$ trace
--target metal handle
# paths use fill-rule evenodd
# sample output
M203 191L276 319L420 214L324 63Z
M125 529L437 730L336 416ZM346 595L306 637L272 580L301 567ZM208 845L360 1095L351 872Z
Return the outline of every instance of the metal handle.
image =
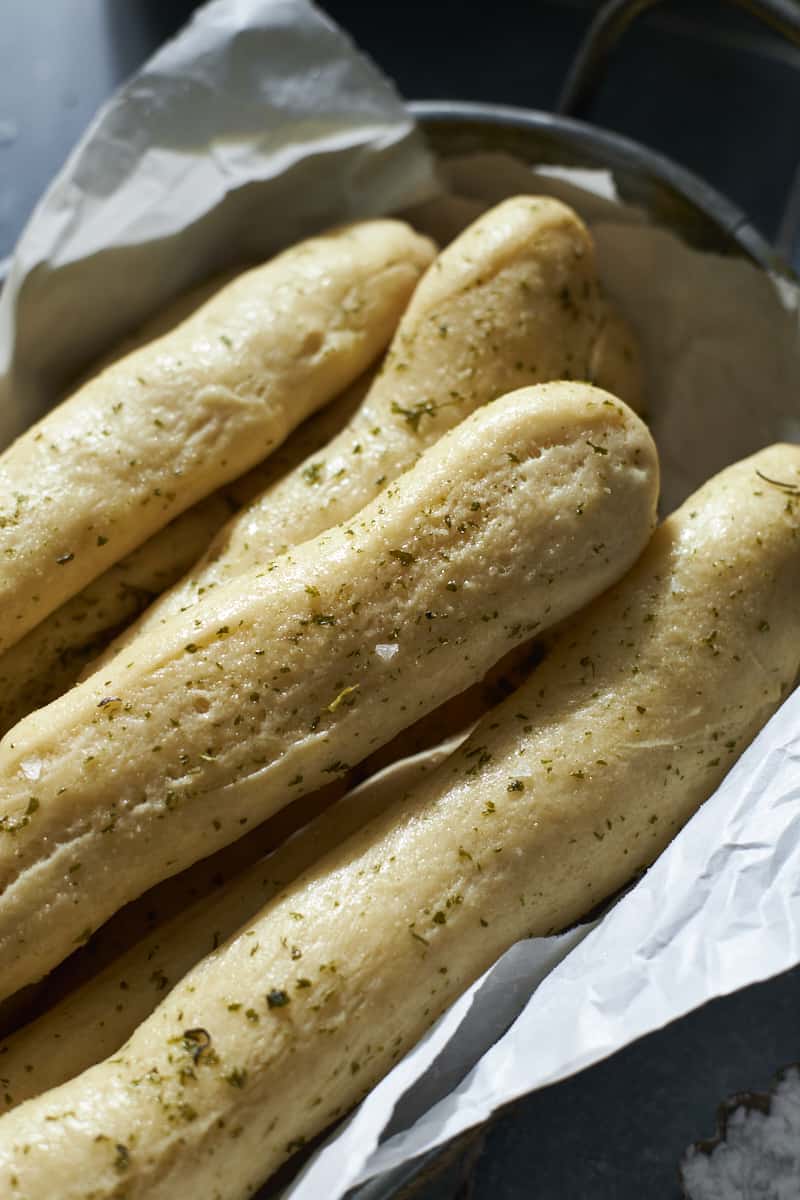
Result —
M608 0L594 18L570 66L558 103L558 112L570 116L585 116L605 77L611 56L625 31L638 15L664 0ZM728 0L774 29L800 48L800 7L797 0ZM795 244L800 234L800 168L799 164L777 235L776 250L785 261L792 261Z
M584 116L591 104L606 74L609 59L622 35L639 14L663 2L663 0L608 0L594 18L572 62L558 102L558 111L564 115ZM790 41L800 46L800 8L796 0L728 0L756 17L779 32Z

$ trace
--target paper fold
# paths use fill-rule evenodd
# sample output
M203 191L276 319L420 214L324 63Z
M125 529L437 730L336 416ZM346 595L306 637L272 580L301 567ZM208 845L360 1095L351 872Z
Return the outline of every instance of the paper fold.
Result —
M50 406L70 379L121 335L187 287L222 268L260 258L329 225L386 212L425 197L434 190L431 160L393 87L308 0L216 0L200 10L180 36L162 48L100 112L37 207L16 248L0 304L0 445L5 444Z

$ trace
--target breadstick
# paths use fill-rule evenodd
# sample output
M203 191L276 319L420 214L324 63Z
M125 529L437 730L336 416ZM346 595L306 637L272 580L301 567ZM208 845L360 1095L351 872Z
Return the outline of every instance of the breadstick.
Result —
M207 548L213 536L232 513L324 445L340 430L362 398L372 374L368 373L340 397L303 423L272 456L242 477L187 510L53 612L0 657L0 738L26 715L64 693L114 637L152 601L186 572Z
M348 793L274 851L241 872L209 897L205 896L140 939L98 973L37 1018L0 1043L0 1111L57 1086L116 1051L188 970L223 942L265 905L271 898L323 854L372 818L400 790L409 789L446 756L446 749L439 747L393 764Z
M213 599L138 640L97 675L18 724L0 744L0 781L4 812L0 822L0 989L5 996L44 974L124 903L239 836L287 802L332 780L427 711L476 682L503 653L575 610L626 570L647 541L654 517L658 470L653 442L641 419L605 393L582 384L555 384L519 390L480 410L423 455L419 463L357 517L216 591Z
M603 317L593 349L589 370L588 379L597 386L612 393L642 415L646 415L646 397L645 374L639 344L631 327L619 311L607 300L604 306Z
M184 510L263 459L309 414L326 403L360 374L387 343L423 268L431 261L432 244L398 221L361 222L305 242L235 279L174 330L109 365L19 438L0 458L0 650L5 650L65 601Z
M607 297L604 303L604 317L591 356L586 380L612 393L639 413L643 412L645 391L644 371L637 340L629 324ZM486 204L474 199L453 193L423 202L404 211L402 215L415 229L431 237L440 247L446 247L470 224L478 220L487 210Z
M788 692L800 664L800 447L775 446L719 474L662 525L628 576L567 625L537 673L419 786L313 865L235 936L192 970L113 1058L0 1118L0 1178L9 1196L79 1200L90 1181L94 1200L120 1195L238 1200L251 1195L288 1155L354 1104L428 1028L435 1018L516 939L553 933L583 915L648 864L715 787Z
M216 493L193 506L55 610L0 656L0 737L26 715L67 691L83 670L121 629L188 569L207 548L212 536L235 511L223 494Z
M476 408L523 384L560 379L589 379L595 341L605 325L606 309L598 291L592 242L583 224L567 206L547 198L520 197L505 201L476 221L437 258L419 285L398 327L382 370L355 416L325 451L311 457L224 528L198 566L148 610L100 659L98 667L142 632L151 629L245 569L352 516L417 459L420 453Z

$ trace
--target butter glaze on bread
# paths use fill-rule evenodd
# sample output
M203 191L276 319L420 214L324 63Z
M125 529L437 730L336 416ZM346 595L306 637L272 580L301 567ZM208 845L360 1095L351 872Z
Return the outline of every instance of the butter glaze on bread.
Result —
M12 728L0 745L0 789L3 795L0 861L0 987L4 996L40 977L123 904L247 831L286 803L329 782L422 715L475 682L508 650L570 614L621 575L644 547L653 524L658 482L656 450L641 419L608 395L586 385L561 383L519 390L481 409L427 451L416 466L352 520L220 588L211 600L137 640L102 671Z
M212 537L236 510L328 442L340 430L362 398L366 385L362 378L335 400L307 420L264 462L184 512L58 608L0 657L0 738L22 718L67 691L116 636L168 587L177 582L207 549Z
M237 874L224 885L150 931L100 971L29 1024L0 1042L0 1112L58 1085L117 1051L142 1021L147 1018L183 975L236 931L282 889L321 856L367 822L401 791L419 783L447 753L438 747L389 766L341 798L270 853Z
M187 508L262 460L309 414L326 403L364 371L388 341L422 271L432 259L433 245L399 221L377 220L352 225L303 242L225 286L188 319L163 336L112 363L20 437L0 457L0 650L6 649L88 583Z
M237 1200L251 1195L294 1149L356 1103L464 989L521 936L549 934L577 919L647 865L713 790L790 689L800 663L800 496L760 477L800 486L800 446L774 446L719 474L662 525L630 574L565 626L536 674L423 782L309 869L234 937L192 970L113 1058L0 1118L0 1182L27 1200L105 1198Z
M439 255L419 284L394 336L382 370L352 420L322 453L315 454L282 481L267 490L222 531L200 563L112 645L101 661L106 661L142 631L152 629L243 570L346 519L373 498L443 434L480 406L522 385L564 379L590 380L596 339L603 335L608 311L598 289L592 240L583 223L568 206L546 198L518 197L506 201L484 214Z

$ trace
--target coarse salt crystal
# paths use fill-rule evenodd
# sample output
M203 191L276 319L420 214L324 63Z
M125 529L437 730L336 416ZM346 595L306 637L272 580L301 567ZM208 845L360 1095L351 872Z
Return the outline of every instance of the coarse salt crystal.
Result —
M20 768L26 779L33 781L40 779L42 768L42 763L40 758L36 757L32 758L23 759L20 764Z

